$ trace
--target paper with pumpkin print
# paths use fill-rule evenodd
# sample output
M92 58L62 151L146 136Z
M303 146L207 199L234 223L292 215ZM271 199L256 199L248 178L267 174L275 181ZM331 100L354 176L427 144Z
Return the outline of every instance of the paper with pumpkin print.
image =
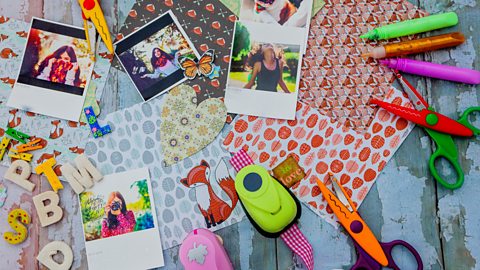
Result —
M176 17L189 38L195 46L197 50L201 55L209 49L215 50L215 59L214 64L220 68L218 77L210 79L203 76L198 76L194 80L189 80L183 83L194 88L197 95L198 102L214 97L223 97L226 83L230 56L233 29L236 16L218 0L206 0L202 1L194 0L186 0L178 1L168 0L164 1L150 0L138 0L130 11L124 24L121 28L117 36L117 40L122 39L147 23L155 19L162 14L171 10Z
M197 97L193 88L186 85L180 85L170 91L167 97L161 113L162 120L162 124L160 128L161 135L161 144L164 155L164 161L166 165L171 165L183 159L196 153L212 142L223 128L227 114L226 108L223 102L217 98L211 98L203 101L197 105Z
M305 171L305 178L291 187L296 196L318 215L323 217L329 222L335 225L333 213L322 198L319 189L313 176L317 176L325 182L328 178L328 172L334 173L351 197L352 201L358 205L363 201L379 174L407 136L414 125L382 109L377 112L372 123L367 131L361 133L347 127L341 123L321 114L315 109L303 103L299 102L297 106L296 119L288 121L248 116L238 116L232 124L232 129L226 137L224 144L232 154L243 148L252 158L255 163L262 165L269 169L274 168L289 156L293 156ZM391 88L386 95L386 100L393 103L406 105L410 104L399 90Z
M32 165L34 168L45 160L53 157L57 160L57 164L63 164L72 160L79 154L83 153L86 140L90 134L89 128L84 124L54 118L7 107L6 102L15 82L15 78L18 74L18 70L21 64L21 56L25 47L29 27L29 23L12 19L5 17L0 17L0 115L0 119L6 126L0 127L0 137L5 135L6 127L10 127L32 136L32 139L39 138L44 139L40 142L46 147L42 149L30 152L33 154ZM96 103L101 97L111 63L112 55L108 54L105 46L102 44L97 52L95 65L91 81L87 90L87 101L86 105ZM11 160L5 156L0 164L2 165L9 166ZM14 146L19 143L13 139L10 144ZM59 174L59 166L55 166L56 170ZM94 107L95 113L100 112Z

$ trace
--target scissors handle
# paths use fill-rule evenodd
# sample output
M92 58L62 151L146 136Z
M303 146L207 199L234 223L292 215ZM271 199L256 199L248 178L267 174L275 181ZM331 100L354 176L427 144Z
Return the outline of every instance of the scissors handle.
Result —
M428 134L436 143L437 149L431 156L429 162L429 167L432 174L437 181L443 186L448 189L452 190L461 187L464 181L464 174L458 160L458 152L456 147L451 136L447 134L442 133L426 128L425 129ZM446 182L439 173L435 165L436 160L440 158L444 158L451 164L457 175L456 181L453 183Z
M475 136L480 135L480 129L471 124L471 123L469 120L470 113L471 114L475 112L480 112L480 106L476 107L471 107L464 111L460 117L457 121L471 130Z
M414 256L417 263L417 270L423 270L423 262L419 254L414 247L409 244L409 243L402 240L395 240L388 243L380 243L387 257L389 263L387 267L397 270L401 270L400 269L396 264L394 260L392 255L392 251L395 246L402 246L404 247Z

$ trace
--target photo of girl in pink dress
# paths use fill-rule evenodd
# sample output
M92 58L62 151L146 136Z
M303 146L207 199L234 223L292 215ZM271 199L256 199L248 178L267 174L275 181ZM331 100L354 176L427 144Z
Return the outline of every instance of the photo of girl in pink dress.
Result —
M120 235L134 231L136 223L136 220L133 211L127 210L125 201L123 197L120 192L116 191L111 193L107 201L105 208L105 212L106 218L104 218L102 222L101 235L102 238L108 238L108 237Z

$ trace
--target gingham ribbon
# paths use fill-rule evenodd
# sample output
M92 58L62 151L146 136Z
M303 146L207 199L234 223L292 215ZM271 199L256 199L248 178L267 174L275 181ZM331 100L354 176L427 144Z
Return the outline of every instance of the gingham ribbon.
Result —
M296 224L293 224L289 229L282 233L280 237L293 252L302 258L308 270L313 270L314 264L313 249L311 245L302 233ZM254 164L250 156L242 149L235 154L230 160L230 162L237 172L241 170L244 167Z

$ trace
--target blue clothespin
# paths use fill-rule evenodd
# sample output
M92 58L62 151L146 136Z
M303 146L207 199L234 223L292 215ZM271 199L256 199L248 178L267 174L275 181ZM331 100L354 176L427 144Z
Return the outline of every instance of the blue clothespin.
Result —
M83 108L85 113L86 117L86 118L91 130L94 137L94 138L98 138L112 132L110 126L108 125L101 127L98 122L97 118L95 114L92 106L91 106Z

